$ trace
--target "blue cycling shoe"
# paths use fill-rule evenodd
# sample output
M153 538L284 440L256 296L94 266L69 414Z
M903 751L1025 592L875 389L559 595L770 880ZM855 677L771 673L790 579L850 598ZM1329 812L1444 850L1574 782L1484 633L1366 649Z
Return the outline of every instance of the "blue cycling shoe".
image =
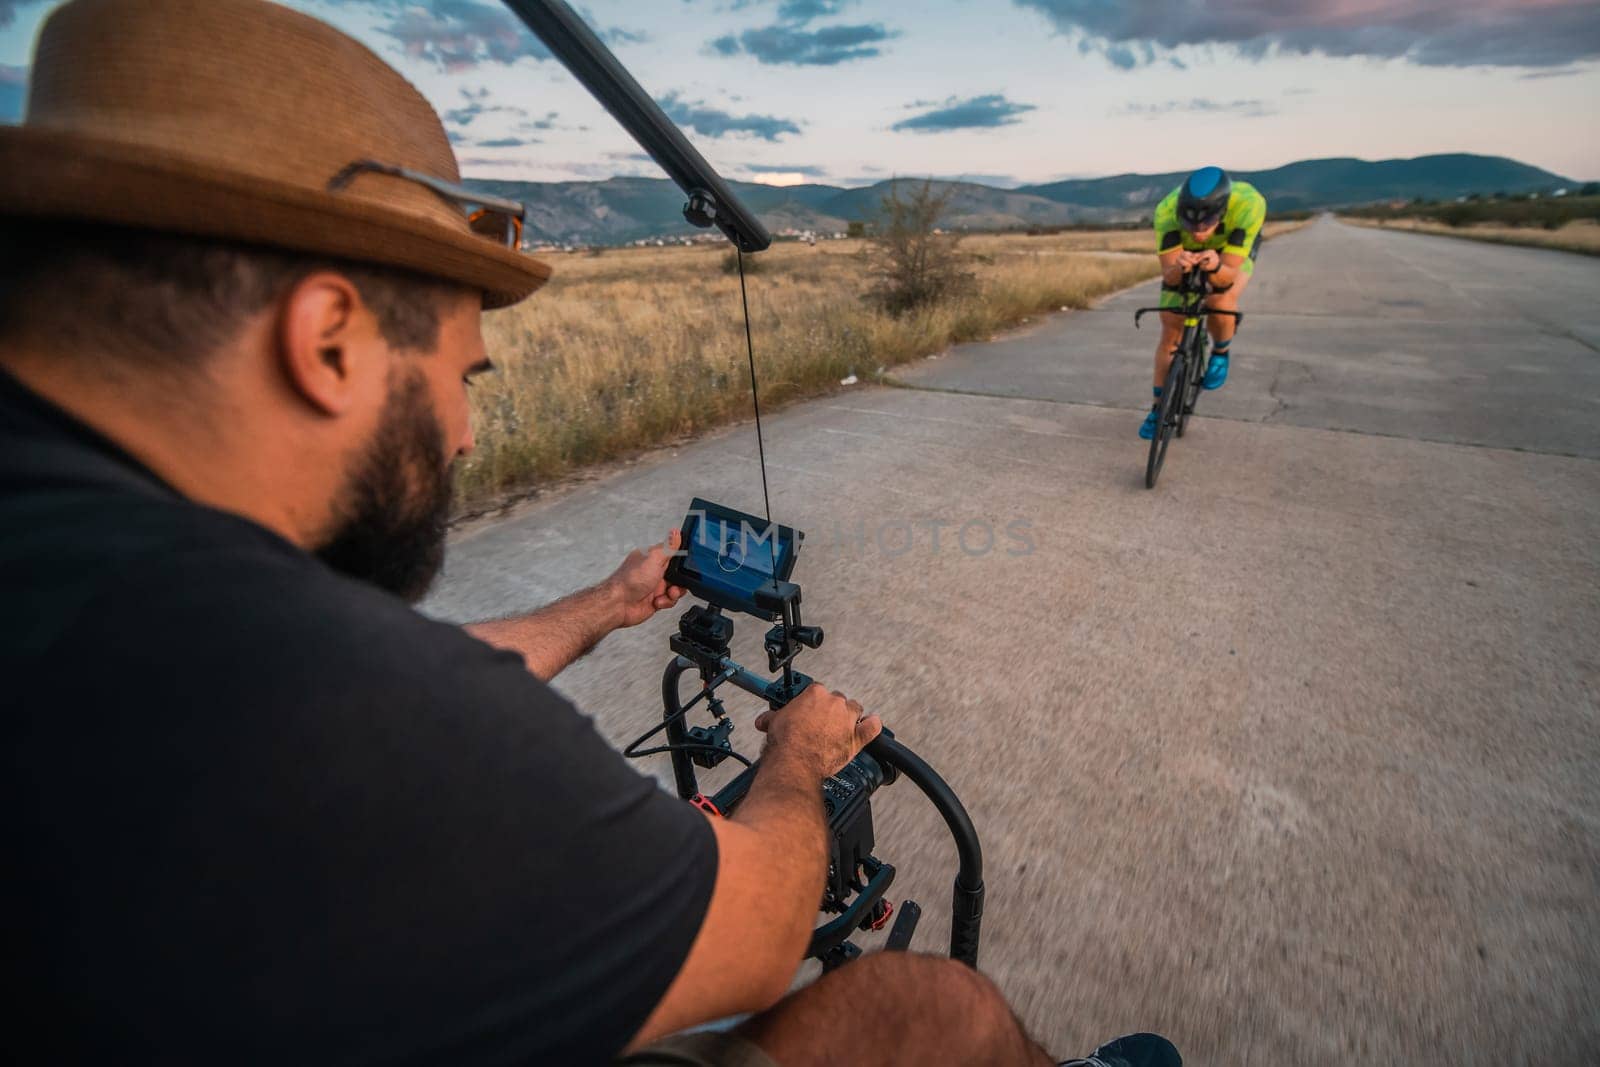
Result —
M1227 378L1229 366L1229 355L1225 353L1214 353L1211 358L1202 382L1204 390L1214 390L1222 386Z
M1182 1067L1182 1058L1175 1046L1165 1038L1152 1033L1138 1033L1125 1036L1103 1045L1088 1057L1063 1061L1058 1067Z
M1157 407L1152 406L1139 430L1139 436L1145 440L1152 440L1155 436L1159 415Z

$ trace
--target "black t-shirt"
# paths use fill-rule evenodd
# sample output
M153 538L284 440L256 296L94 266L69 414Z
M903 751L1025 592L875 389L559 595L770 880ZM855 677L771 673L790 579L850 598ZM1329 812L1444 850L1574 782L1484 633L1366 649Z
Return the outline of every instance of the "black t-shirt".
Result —
M569 1064L607 1061L635 1033L681 966L708 906L718 855L704 817L628 767L573 707L526 671L520 659L418 614L389 594L337 574L257 524L184 500L113 445L0 373L0 702L4 727L5 968L13 989L6 1042L62 1062Z

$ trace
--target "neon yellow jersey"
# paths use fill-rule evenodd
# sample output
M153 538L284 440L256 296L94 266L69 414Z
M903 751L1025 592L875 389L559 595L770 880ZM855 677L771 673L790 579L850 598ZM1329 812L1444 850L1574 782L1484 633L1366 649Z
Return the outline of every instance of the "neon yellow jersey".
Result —
M1222 222L1207 241L1198 242L1182 227L1177 216L1177 206L1182 186L1177 187L1159 203L1154 212L1154 223L1158 254L1181 246L1185 250L1213 249L1221 252L1245 257L1248 265L1258 247L1259 236L1266 217L1267 207L1265 198L1250 184L1235 179Z

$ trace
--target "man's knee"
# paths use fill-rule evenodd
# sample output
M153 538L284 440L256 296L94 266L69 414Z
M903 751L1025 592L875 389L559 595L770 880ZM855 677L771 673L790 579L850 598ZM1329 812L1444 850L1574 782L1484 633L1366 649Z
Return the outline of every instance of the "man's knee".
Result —
M878 952L855 962L850 967L861 967L855 978L891 992L895 1000L907 1007L911 1022L937 1025L940 1020L962 1019L962 1028L983 1047L1002 1047L1008 1037L1019 1032L1019 1025L1001 990L988 978L973 968L948 958L899 952Z
M825 976L741 1026L740 1033L769 1052L779 1063L836 1063L843 1050L831 1047L830 1035L840 1034L839 1019L853 1020L855 1039L880 1042L908 1053L919 1050L931 1057L940 1049L950 1062L1024 1063L1043 1062L1044 1058L1027 1038L997 987L979 972L947 958L878 951Z

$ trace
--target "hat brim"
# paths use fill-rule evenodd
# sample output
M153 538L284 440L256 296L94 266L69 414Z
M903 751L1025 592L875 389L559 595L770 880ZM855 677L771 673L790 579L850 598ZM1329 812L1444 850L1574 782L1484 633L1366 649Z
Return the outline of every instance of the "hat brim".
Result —
M175 154L61 131L24 127L0 127L0 215L73 219L231 240L402 268L482 292L484 308L500 308L519 302L548 281L551 266L469 232L367 201L239 173Z

